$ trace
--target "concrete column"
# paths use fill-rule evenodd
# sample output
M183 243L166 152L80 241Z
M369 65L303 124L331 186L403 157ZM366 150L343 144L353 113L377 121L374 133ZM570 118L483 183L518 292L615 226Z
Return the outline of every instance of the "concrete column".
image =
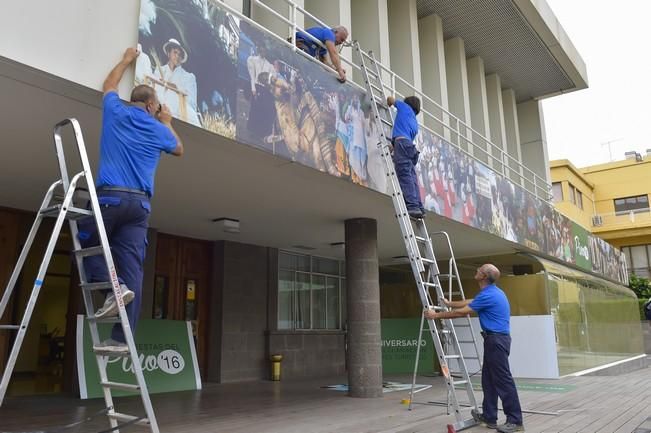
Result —
M344 26L348 29L350 34L351 28L351 0L331 0L327 1L317 0L304 0L306 10L328 26L333 27L340 25ZM344 47L340 54L348 60L352 60L352 52L350 47ZM305 27L307 28L318 25L315 21L308 17L305 18ZM350 77L353 68L348 65L343 65ZM349 41L353 40L349 37Z
M289 37L291 33L289 25L262 7L261 7L252 1L251 10L251 18L273 32L274 33L284 38ZM288 3L283 0L264 0L265 4L286 18L290 19L290 8ZM303 27L304 23L303 15L299 12L297 12L297 25ZM303 0L293 0L297 5L303 7L304 4Z
M430 15L418 21L422 90L445 110L449 110L445 56L445 51L442 20L438 15ZM427 116L424 117L424 124L449 140L450 138L449 129L445 128L441 123L449 125L449 117L439 108L427 101L423 101L423 108L437 118L439 122Z
M416 0L388 0L389 37L391 56L391 69L397 74L413 85L417 89L422 90L421 76L420 55L418 27L418 20ZM415 92L407 86L398 82L395 89L401 94L405 96L413 95Z
M500 173L503 172L503 166L501 156L502 151L507 153L506 142L506 129L504 115L504 109L502 97L501 78L496 74L492 74L486 77L487 100L490 130L490 138L495 147L491 147L491 151L494 158L492 164L493 169Z
M521 183L521 179L518 174L523 175L522 171L518 167L518 163L521 162L520 143L520 137L517 104L514 90L507 89L502 91L503 110L505 123L506 139L506 146L507 154L514 159L509 159L507 163L507 177L512 179L516 183Z
M348 330L348 380L350 397L382 397L382 366L380 320L380 304L379 273L377 253L377 221L373 219L359 218L345 220L345 242Z
M471 121L473 129L486 138L490 138L490 127L487 98L487 93L484 62L480 57L474 57L467 60L468 82L470 101ZM477 158L492 167L492 158L489 157L490 145L487 141L480 137L474 135L473 140L482 150L476 149L474 153Z
M361 48L365 51L373 51L376 58L385 65L391 65L389 53L390 49L388 29L388 11L387 0L355 0L351 2L351 34L350 39L359 41ZM355 81L364 87L364 85L361 73L356 71L353 75Z
M521 156L523 164L548 183L550 183L550 179L549 164L543 113L540 102L536 100L531 100L517 105L520 136ZM538 187L544 187L539 182Z
M232 8L241 13L243 13L244 4L244 0L224 0L224 4L225 3Z
M465 45L463 39L456 37L445 41L445 52L448 99L450 112L467 125L471 127L470 97L469 92L467 66L465 51ZM472 146L468 146L467 141L460 139L454 132L451 137L453 142L457 144L463 149L472 154ZM453 121L451 126L463 137L471 138L471 131Z

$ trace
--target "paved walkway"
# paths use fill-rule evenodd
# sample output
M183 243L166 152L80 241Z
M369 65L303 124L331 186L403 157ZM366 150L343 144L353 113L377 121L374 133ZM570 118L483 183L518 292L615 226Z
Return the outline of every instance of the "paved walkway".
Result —
M398 391L389 393L378 399L353 399L340 392L324 389L320 386L342 383L343 378L326 380L313 380L298 382L255 382L206 386L203 391L153 395L153 400L162 433L320 433L343 432L368 433L397 433L446 432L446 424L453 419L445 413L445 408L419 404L410 413L400 401L407 397L407 392ZM558 416L525 414L524 420L528 432L575 432L632 433L639 427L643 432L651 415L651 367L621 376L597 377L590 376L543 381L527 380L520 391L523 409L558 412ZM0 410L0 432L30 432L53 431L56 427L89 417L103 407L100 400L83 401L63 396L9 398ZM417 394L417 401L445 400L445 387L440 378L419 378L419 383L433 383L433 388ZM60 433L97 433L109 427L106 418L101 416L78 426ZM140 407L138 399L122 398L115 403L119 411L136 414ZM139 427L131 427L121 432L147 431ZM407 377L393 377L387 379L405 382L409 381ZM492 431L476 426L467 432Z

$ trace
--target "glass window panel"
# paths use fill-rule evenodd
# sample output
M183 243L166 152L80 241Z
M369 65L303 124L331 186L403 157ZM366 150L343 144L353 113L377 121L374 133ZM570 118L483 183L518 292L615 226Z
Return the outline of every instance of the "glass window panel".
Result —
M313 265L312 272L316 273L320 273L332 275L338 275L339 265L338 261L331 259L313 257Z
M629 272L631 272L632 268L633 267L631 258L630 247L623 247L622 250L624 253L626 258L626 262L628 267Z
M577 197L576 195L577 201L577 206L581 209L583 209L583 205L582 194L581 192L577 190Z
M638 202L642 204L648 204L648 196L644 195L638 197Z
M575 195L575 190L574 186L570 185L569 188L570 202L574 203L576 202Z
M563 197L562 184L561 182L554 182L552 184L553 198L554 202L561 202L563 201Z
M340 329L340 308L339 285L339 279L328 277L326 281L327 299L327 329Z
M294 325L293 321L294 299L294 285L295 273L291 271L281 270L279 272L278 295L278 329L292 329Z
M326 327L327 308L326 277L318 275L312 275L312 329L325 329Z
M341 278L340 282L341 310L341 318L342 322L341 324L341 328L347 327L347 305L346 284L346 280Z
M646 246L631 246L631 256L634 270L635 269L648 267L648 262L647 255Z
M153 319L163 319L167 318L168 289L168 278L163 276L156 276L155 281L153 307Z
M310 272L310 257L308 256L302 255L298 255L297 257L296 255L297 261L297 265L296 269L299 271L306 272Z
M311 315L310 308L311 297L310 288L310 275L307 273L296 273L296 283L295 288L296 298L296 316L295 325L297 329L311 329L310 313Z
M279 252L279 269L297 270L297 256L283 252Z

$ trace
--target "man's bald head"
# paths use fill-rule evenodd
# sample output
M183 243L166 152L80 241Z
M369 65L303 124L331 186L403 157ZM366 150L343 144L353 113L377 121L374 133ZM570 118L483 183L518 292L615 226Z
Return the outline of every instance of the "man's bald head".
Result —
M485 264L477 269L477 273L475 278L479 281L485 281L489 284L493 284L493 283L497 282L501 274L499 270L495 265L491 264Z
M335 35L335 45L339 45L343 43L348 39L349 33L347 28L343 26L338 26L331 29L334 31Z

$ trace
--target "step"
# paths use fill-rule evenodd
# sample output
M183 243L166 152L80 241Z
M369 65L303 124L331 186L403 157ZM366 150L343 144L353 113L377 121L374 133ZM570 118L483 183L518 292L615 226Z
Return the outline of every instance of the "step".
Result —
M444 355L444 358L447 359L459 359L462 357L459 355Z
M426 238L419 236L415 236L415 239L419 242L425 243L429 243L430 242L430 238Z
M93 212L90 210L80 208L72 206L69 206L66 215L66 219L77 219L88 216L92 216ZM60 214L62 205L58 204L59 205L50 206L41 210L40 214L45 217L56 217Z
M84 290L89 291L106 290L110 290L113 288L112 283L108 282L96 282L94 283L84 283L80 284L81 288Z
M102 387L127 391L139 391L140 389L140 385L122 383L109 381L103 381L99 383Z
M103 247L100 245L96 246L90 247L89 248L85 248L73 251L76 256L81 257L87 257L92 256L101 255L105 252L104 251Z
M87 318L90 322L101 323L121 323L121 320L119 316L109 317L100 318L96 318L93 316L87 316Z
M436 261L428 258L422 257L419 259L425 263L434 264L436 264Z
M112 352L108 353L104 351L101 349L95 349L93 346L93 351L96 355L101 356L111 357L118 358L125 358L130 357L130 352Z
M452 381L452 384L455 386L460 385L464 385L468 384L468 381L466 380L462 380L460 381Z
M148 426L151 424L147 418L124 414L116 412L106 414L108 417L117 421L128 422L135 422L136 425L141 425Z
M20 325L0 325L0 330L16 330L20 329Z

